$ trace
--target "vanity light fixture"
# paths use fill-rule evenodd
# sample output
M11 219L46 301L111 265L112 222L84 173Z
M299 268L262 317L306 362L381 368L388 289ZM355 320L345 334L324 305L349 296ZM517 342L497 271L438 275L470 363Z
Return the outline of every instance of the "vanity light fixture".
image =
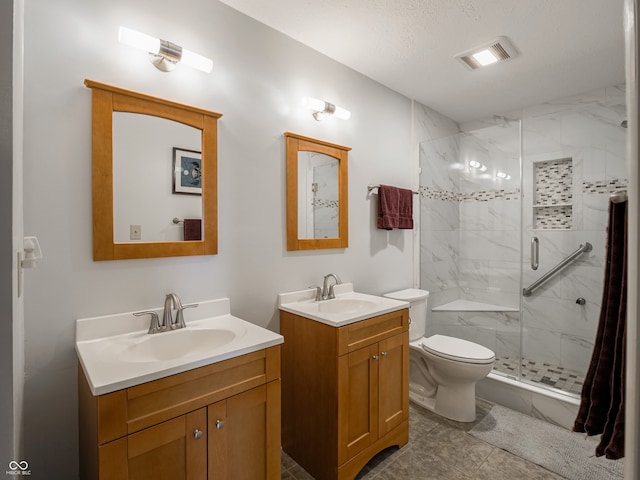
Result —
M461 62L466 67L471 70L475 70L479 68L509 60L518 55L518 51L507 37L502 36L475 48L466 51L456 55L455 58Z
M310 97L306 97L303 102L305 106L314 111L313 116L317 121L321 121L327 117L334 117L346 120L350 118L351 112L345 109L332 103Z
M213 64L212 60L184 48L171 42L153 37L149 35L121 26L119 29L119 41L124 44L149 52L151 62L160 70L164 72L172 71L178 63L182 63L207 73L211 72Z
M496 174L497 177L501 179L507 180L511 178L511 176L505 172L499 171Z

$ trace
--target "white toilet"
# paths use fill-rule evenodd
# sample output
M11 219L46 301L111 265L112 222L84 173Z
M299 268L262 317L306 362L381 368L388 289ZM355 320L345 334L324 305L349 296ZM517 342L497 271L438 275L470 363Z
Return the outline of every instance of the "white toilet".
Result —
M475 393L475 383L489 374L492 369L495 358L494 352L485 347L469 341L442 335L435 335L425 338L427 314L428 291L417 289L407 289L385 294L385 297L410 302L410 400L444 417L461 422L471 422L476 420Z

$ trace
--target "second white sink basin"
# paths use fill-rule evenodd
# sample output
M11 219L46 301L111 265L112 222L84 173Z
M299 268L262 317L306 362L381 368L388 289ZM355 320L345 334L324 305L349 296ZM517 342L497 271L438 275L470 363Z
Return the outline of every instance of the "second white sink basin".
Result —
M409 303L379 296L354 292L352 283L347 283L334 286L335 298L326 300L315 301L316 290L312 288L305 290L279 294L279 309L285 311L299 315L336 327L342 326L375 316L407 308Z
M363 299L339 298L333 299L316 303L319 312L338 314L337 313L349 314L360 311L373 310L376 306L376 302Z

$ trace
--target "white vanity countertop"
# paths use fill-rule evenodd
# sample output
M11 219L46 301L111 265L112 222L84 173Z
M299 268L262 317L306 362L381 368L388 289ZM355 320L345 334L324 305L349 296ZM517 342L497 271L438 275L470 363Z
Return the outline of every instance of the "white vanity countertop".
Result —
M331 326L339 327L360 321L369 318L409 307L409 303L375 295L353 292L353 283L345 283L334 286L335 299L315 301L316 289L311 289L279 294L278 299L278 305L280 310L306 317Z
M151 335L147 333L151 316L137 317L127 313L80 319L76 323L76 351L93 395L101 395L253 352L283 343L284 339L281 335L231 315L229 298L200 302L198 307L184 310L186 328ZM157 313L162 318L162 309L150 309ZM186 341L188 346L182 350L174 350L182 348ZM152 358L158 352L159 358Z

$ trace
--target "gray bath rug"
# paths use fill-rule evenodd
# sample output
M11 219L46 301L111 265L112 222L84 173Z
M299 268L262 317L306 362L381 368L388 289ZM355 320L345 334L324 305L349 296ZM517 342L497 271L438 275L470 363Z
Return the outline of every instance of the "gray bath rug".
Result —
M599 437L587 437L583 434L572 432L563 428L503 407L495 405L487 415L468 433L477 438L532 462L571 480L610 480L623 478L623 460L608 460L604 457L595 457L595 448L599 441Z

